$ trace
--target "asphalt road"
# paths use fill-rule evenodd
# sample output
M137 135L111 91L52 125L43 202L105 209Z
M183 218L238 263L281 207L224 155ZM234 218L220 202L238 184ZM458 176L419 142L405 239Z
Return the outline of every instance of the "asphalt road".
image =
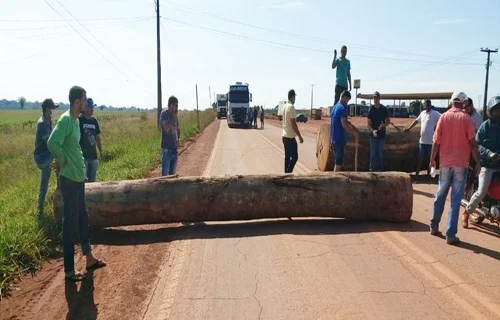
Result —
M169 253L157 276L158 280L143 319L410 319L500 319L500 252L499 229L486 223L483 227L466 230L459 228L459 235L464 243L458 247L448 246L443 238L431 236L428 232L428 223L436 184L415 184L414 213L411 223L403 225L352 222L330 219L311 219L199 224L184 227L178 232L177 239L170 244ZM204 175L282 173L284 164L280 128L268 124L264 130L229 129L223 120ZM295 171L301 173L316 170L315 136L305 135L304 143L299 146L299 161Z

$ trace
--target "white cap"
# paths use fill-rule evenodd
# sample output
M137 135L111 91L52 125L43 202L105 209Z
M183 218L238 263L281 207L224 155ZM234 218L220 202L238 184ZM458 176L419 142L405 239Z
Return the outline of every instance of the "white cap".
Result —
M462 92L454 92L451 97L452 102L453 101L457 100L461 103L468 99L467 98L466 94Z

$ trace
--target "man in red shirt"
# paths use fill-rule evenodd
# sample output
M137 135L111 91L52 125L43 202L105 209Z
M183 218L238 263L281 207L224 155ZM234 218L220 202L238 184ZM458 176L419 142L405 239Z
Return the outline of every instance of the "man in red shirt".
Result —
M440 163L439 186L436 195L433 207L433 214L430 223L430 230L432 235L439 235L439 225L443 212L448 192L451 186L451 208L449 214L447 223L446 238L448 244L456 245L461 241L456 237L461 199L463 198L467 179L467 173L471 152L476 164L475 169L478 174L480 170L479 157L477 146L475 139L475 126L471 117L463 111L465 101L468 97L462 92L454 92L451 98L452 102L451 108L440 117L433 138L433 143L431 155L430 167L436 167L436 163L435 159L439 150L440 155Z

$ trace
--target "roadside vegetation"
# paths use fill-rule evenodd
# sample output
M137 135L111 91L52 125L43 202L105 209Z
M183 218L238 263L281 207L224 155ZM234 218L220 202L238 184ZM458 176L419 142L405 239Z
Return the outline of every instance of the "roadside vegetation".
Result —
M53 194L56 186L55 173L52 174L43 217L38 217L36 210L40 172L33 161L33 153L36 122L40 115L40 111L25 110L21 111L0 111L0 291L0 297L5 296L17 278L24 274L37 272L44 260L51 257L59 250L60 240L60 231L54 219L52 207ZM106 181L143 178L160 164L160 134L156 125L156 112L130 111L118 111L108 112L96 110L94 116L99 120L104 153L98 172L98 181ZM196 111L179 111L179 118L181 133L181 144L194 136L214 120L216 116L215 110L199 111L200 125L198 129ZM54 126L58 117L63 111L57 110L53 116Z

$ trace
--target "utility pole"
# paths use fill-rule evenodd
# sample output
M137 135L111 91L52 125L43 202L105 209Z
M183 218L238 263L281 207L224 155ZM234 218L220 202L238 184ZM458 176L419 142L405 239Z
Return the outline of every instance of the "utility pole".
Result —
M161 127L160 120L160 116L162 109L162 95L161 72L161 62L160 39L160 5L159 0L155 0L157 17L157 91L158 89L157 96L157 123L159 131Z
M211 92L211 88L209 85L209 96L210 108L212 108L212 99L211 101L212 97Z
M314 84L312 84L311 87L311 104L310 119L313 119L313 90Z
M486 74L485 86L485 90L483 102L483 120L487 120L487 106L488 94L487 96L488 90L489 72L489 68L491 64L490 58L490 54L493 53L497 53L498 49L493 50L486 48L481 48L481 52L486 52L487 54Z
M196 85L196 108L197 120L197 124L199 130L200 127L199 113L198 102L198 96L197 83Z

